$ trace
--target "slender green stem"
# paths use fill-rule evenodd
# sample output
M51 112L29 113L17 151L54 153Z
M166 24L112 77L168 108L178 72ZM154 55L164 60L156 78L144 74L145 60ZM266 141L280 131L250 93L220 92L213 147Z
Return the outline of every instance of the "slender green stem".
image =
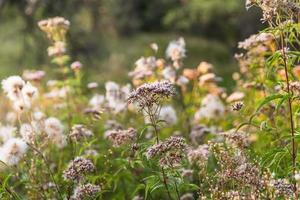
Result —
M281 44L282 56L284 64L285 75L287 87L287 92L289 96L288 99L289 114L290 120L290 124L292 140L292 160L293 174L293 178L295 177L296 169L296 156L297 152L295 140L294 135L295 135L294 124L293 114L292 103L292 98L290 89L290 85L288 71L288 64L285 48L286 47L284 44L284 37L282 32L280 36L281 38ZM297 190L296 181L294 181L294 194L296 199L298 199L298 194Z
M156 143L159 144L159 137L158 133L157 122L155 118L156 117L156 113L153 114L151 111L152 109L150 108L148 109L149 113L148 113L152 126L154 127L154 131L156 136ZM161 167L163 177L163 181L165 188L166 188L169 199L172 200L172 197L169 190L167 182L167 178L163 167Z
M33 146L29 144L26 144L30 147L40 155L43 160L44 161L49 173L52 180L59 195L62 200L64 199L62 194L59 189L58 185L54 177L52 170L51 171L50 166L46 158L43 154L43 153L38 150L38 149Z

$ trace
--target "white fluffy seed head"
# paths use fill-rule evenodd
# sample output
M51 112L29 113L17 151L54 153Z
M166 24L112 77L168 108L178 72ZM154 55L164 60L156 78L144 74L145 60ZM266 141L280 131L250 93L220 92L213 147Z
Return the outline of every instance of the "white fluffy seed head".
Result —
M0 160L6 164L6 165L11 166L18 164L18 163L22 158L26 152L28 147L25 141L20 138L11 138L1 147L0 152Z

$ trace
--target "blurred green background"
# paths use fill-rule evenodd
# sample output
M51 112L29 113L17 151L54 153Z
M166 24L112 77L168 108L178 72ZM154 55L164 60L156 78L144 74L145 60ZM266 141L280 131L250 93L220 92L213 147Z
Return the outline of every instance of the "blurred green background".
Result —
M237 42L260 30L263 25L259 22L260 14L255 8L246 12L244 0L118 0L0 0L0 78L13 74L20 74L23 69L43 69L49 61L46 50L49 43L46 37L37 27L37 22L42 19L61 15L71 21L71 29L68 36L70 52L75 60L79 60L83 63L87 73L92 79L102 83L107 80L116 80L120 82L128 80L127 73L134 68L134 62L141 56L151 55L150 43L155 42L159 44L158 56L164 56L164 50L169 41L183 35L187 44L187 57L184 65L189 68L196 67L200 61L207 61L213 63L216 67L216 73L224 78L222 85L226 86L230 85L231 73L238 68L233 56L236 51Z

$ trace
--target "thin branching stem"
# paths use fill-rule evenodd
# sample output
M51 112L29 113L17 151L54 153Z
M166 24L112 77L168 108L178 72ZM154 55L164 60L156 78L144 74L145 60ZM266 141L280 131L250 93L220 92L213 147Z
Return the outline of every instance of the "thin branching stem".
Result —
M285 77L287 86L288 99L289 115L290 121L290 125L292 140L292 170L293 178L295 177L296 169L296 158L297 152L295 140L294 135L295 135L294 124L293 114L292 101L292 95L290 89L290 82L288 72L288 62L285 48L287 47L284 44L284 34L285 33L281 32L280 37L281 42L281 46L282 56L284 64ZM296 199L298 199L298 195L296 183L294 180L294 194Z

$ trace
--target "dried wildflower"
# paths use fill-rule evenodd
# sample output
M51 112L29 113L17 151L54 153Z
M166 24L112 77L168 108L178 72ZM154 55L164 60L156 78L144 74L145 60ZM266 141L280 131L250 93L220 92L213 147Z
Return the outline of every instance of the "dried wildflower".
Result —
M237 102L232 105L232 109L233 111L237 111L241 110L244 105L243 102Z
M113 146L118 147L124 144L135 141L136 137L136 130L132 128L130 128L126 130L110 130L105 132L105 137L109 139L113 144Z
M190 163L200 165L202 165L206 163L208 159L209 153L209 146L205 144L204 145L200 145L199 147L195 149L189 148L187 152L187 157Z
M38 94L38 92L37 88L33 86L28 82L27 82L22 89L22 94L24 99L30 102L34 99L37 98Z
M16 165L22 158L26 152L27 150L27 144L22 139L18 138L12 138L8 140L4 143L4 144L0 149L0 160L6 164L6 165L11 166Z
M12 101L14 101L21 98L21 91L25 84L24 80L21 77L17 76L11 76L6 79L2 80L2 88L3 90L6 94L8 98Z
M94 171L95 167L91 161L82 157L77 157L71 162L70 162L67 168L63 173L63 175L64 179L74 181L80 181L86 174Z
M52 142L58 146L60 148L65 146L66 144L66 136L62 133L64 133L64 127L62 123L56 118L52 117L48 118L47 118L44 123L45 128L44 128L47 135L51 142Z
M220 117L225 113L225 108L223 104L220 100L218 96L210 94L209 94L202 100L201 104L201 108L195 113L195 120L199 120L203 118L210 119L212 119Z
M175 91L173 86L170 82L166 81L161 81L163 82L146 83L139 87L135 90L129 94L128 101L129 104L133 103L137 103L140 108L143 109L146 107L149 108L153 108L154 106L159 104L162 99L168 98L174 95Z
M84 138L88 138L92 136L93 136L93 132L90 130L84 127L84 125L80 124L75 124L71 129L69 136L73 141L77 141L77 142Z
M27 123L23 124L22 124L20 128L20 135L22 136L23 140L27 142L28 143L33 143L35 139L35 134L36 134L34 129L33 126Z
M71 200L79 200L95 198L98 192L99 193L101 191L100 186L95 185L88 183L89 184L80 185L75 188L74 193L71 198Z
M175 109L172 106L168 105L170 106L162 106L160 110L159 117L160 120L164 120L168 125L172 125L176 124L177 120L177 117Z

